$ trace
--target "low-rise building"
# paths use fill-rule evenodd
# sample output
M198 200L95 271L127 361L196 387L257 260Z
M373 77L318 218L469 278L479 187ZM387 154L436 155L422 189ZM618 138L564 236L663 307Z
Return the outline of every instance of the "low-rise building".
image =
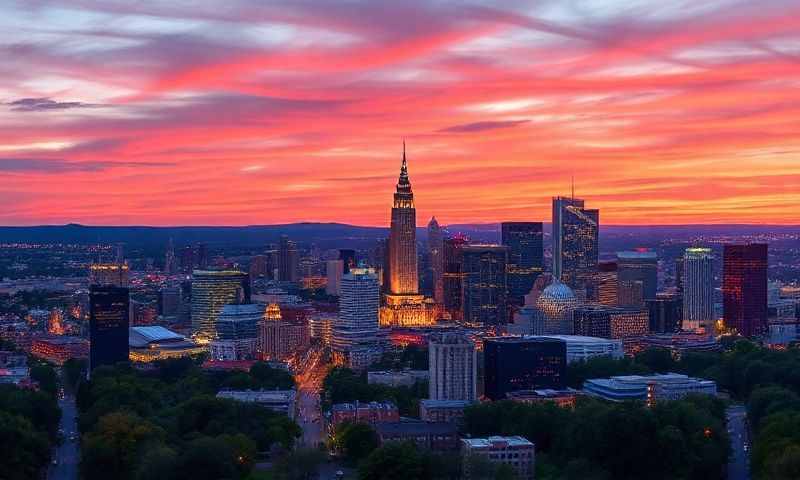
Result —
M89 341L78 337L45 335L36 337L31 341L31 354L42 359L58 365L62 365L71 358L88 359L89 353Z
M286 415L293 419L295 418L295 406L296 390L223 390L217 393L216 397L221 398L230 399L242 402L256 403L269 409Z
M362 402L356 401L351 403L341 403L333 405L331 411L331 427L335 427L344 422L375 424L381 422L397 422L400 420L398 407L394 403L388 402Z
M204 353L208 352L208 347L197 343L179 334L160 326L138 326L129 328L129 359L138 362L148 362L172 358L177 358Z
M486 438L470 438L461 440L461 448L464 465L464 477L468 479L477 479L470 475L470 459L474 456L481 456L493 464L504 464L510 466L515 472L518 479L533 480L535 471L535 445L524 437L518 436L493 436Z
M616 376L608 378L600 378L585 380L582 390L587 394L613 401L642 400L650 404L656 401L667 400L674 400L682 398L689 394L695 394L716 395L717 391L715 381L690 377L686 375L673 373L665 374Z
M674 358L679 359L685 352L710 352L717 351L721 348L719 342L712 336L705 334L701 334L690 332L675 332L677 333L655 334L647 335L630 342L634 354L649 348L663 348L671 351Z
M457 450L459 446L459 441L457 425L451 422L427 422L415 420L397 422L379 423L374 426L382 444L392 441L414 441L421 450L440 451L450 451Z
M563 408L570 408L574 407L577 397L582 393L574 389L568 388L563 390L549 389L526 390L510 392L506 395L508 399L516 402L529 404L533 403L552 402Z
M599 356L609 356L616 359L622 358L624 353L622 340L576 335L545 335L541 337L553 338L564 341L566 345L566 355L567 363L579 361L585 361L591 358Z
M367 376L368 384L380 384L394 387L401 386L410 386L421 381L427 381L429 378L429 372L426 370L404 370L400 371L368 371Z
M459 423L463 418L465 408L472 404L472 402L461 400L441 400L425 399L420 401L419 407L421 420L428 422L444 422Z

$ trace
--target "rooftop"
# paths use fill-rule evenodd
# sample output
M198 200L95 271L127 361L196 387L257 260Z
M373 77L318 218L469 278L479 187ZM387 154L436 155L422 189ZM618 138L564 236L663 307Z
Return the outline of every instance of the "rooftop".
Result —
M521 436L493 436L486 438L476 438L462 439L462 442L472 448L495 448L518 447L534 447L533 443Z
M136 326L129 329L129 344L132 346L144 346L151 343L160 342L169 342L182 341L186 340L185 337L160 326Z
M457 435L457 427L454 423L443 422L405 421L399 422L391 422L379 423L375 425L375 429L381 436L394 435L423 435L427 434L440 435Z

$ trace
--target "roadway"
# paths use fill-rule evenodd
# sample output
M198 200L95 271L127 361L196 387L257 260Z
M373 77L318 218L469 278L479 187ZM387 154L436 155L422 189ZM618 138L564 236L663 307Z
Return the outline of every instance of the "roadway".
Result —
M293 359L290 363L294 372L298 390L296 420L302 430L300 444L306 447L315 447L324 440L323 423L320 399L323 381L331 366L325 362L324 350L319 347L313 347L300 358Z
M62 413L61 421L59 426L60 430L61 442L54 450L53 455L53 463L48 467L47 480L76 480L78 476L79 450L79 436L76 425L77 412L74 395L70 392L64 392L59 394L58 403Z
M728 408L726 412L728 434L730 438L732 450L728 465L728 480L750 480L750 471L749 458L750 448L749 431L747 421L746 408L742 405L733 405Z

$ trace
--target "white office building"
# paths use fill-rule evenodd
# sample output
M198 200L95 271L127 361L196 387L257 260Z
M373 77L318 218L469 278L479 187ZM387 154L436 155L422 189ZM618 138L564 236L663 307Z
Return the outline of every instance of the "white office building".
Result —
M622 358L624 355L623 345L621 340L575 335L544 335L543 337L559 339L566 343L567 364L577 361L584 361L594 357L603 356L609 356L616 359Z
M429 342L429 398L433 400L463 400L472 402L476 400L477 368L477 356L474 344L465 336L454 333L445 333L443 334L433 334Z
M683 300L683 329L691 331L702 329L712 331L714 320L713 254L710 248L691 247L686 249L684 257Z

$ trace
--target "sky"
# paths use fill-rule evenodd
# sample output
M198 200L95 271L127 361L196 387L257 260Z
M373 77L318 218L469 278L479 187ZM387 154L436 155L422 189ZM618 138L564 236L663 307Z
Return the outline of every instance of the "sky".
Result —
M419 225L435 215L441 224L505 221L550 221L552 196L570 194L572 176L576 195L600 211L601 224L800 223L800 3L795 0L551 0L496 2L445 1L201 0L3 0L0 11L0 225L83 223L93 225L247 225L315 221L387 226L405 138Z

